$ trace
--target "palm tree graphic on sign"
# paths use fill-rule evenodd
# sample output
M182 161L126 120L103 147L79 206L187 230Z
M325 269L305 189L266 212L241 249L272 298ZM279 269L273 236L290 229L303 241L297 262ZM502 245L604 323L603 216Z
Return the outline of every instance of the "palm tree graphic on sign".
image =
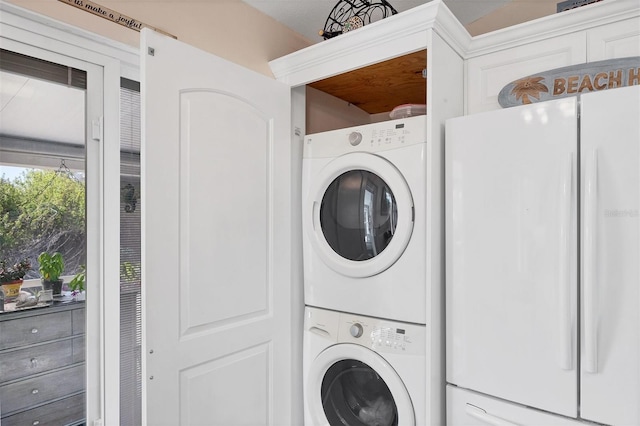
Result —
M545 92L548 93L548 88L540 81L544 80L544 77L528 77L515 81L513 89L511 90L511 94L515 96L517 100L522 99L522 104L528 104L532 103L531 97L539 101L541 92Z

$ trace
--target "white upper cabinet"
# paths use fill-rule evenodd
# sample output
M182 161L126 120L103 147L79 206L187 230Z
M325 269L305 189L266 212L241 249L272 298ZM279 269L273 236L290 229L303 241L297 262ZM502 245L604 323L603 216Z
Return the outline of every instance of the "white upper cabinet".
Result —
M479 36L474 38L466 55L465 74L466 88L465 93L466 115L501 108L498 102L498 94L503 87L514 80L533 74L567 66L607 59L640 56L640 3L636 0L616 0L599 2Z
M640 17L636 16L635 18L628 19L610 24L599 26L589 30L586 32L587 40L587 62L618 58L636 56L640 56Z
M470 58L467 63L467 97L468 105L467 109L469 114L501 108L498 102L498 94L505 85L520 78L542 71L583 63L586 56L585 33L575 33L530 43L525 46L513 47Z

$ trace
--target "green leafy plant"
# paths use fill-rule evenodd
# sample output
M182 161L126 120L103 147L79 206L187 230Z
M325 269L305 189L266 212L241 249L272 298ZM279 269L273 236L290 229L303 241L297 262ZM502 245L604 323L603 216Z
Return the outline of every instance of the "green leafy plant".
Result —
M0 283L3 284L23 279L26 274L31 268L30 260L26 258L12 265L7 266L7 260L0 260Z
M69 283L69 288L75 293L77 293L85 290L85 285L86 269L85 265L80 265L81 271L76 274Z
M17 177L9 179L0 174L0 259L7 259L7 265L25 257L30 257L33 267L24 278L38 278L37 255L44 251L52 253L58 251L63 254L67 270L77 271L85 256L86 250L85 213L85 186L83 181L79 180L63 166L58 170L44 170L26 169Z
M39 267L39 271L43 280L45 281L54 282L59 280L60 275L62 275L64 268L64 261L62 255L58 252L56 252L52 255L47 252L42 252L38 257Z
M128 261L123 261L120 266L120 279L123 281L135 281L138 277L139 265L135 265Z

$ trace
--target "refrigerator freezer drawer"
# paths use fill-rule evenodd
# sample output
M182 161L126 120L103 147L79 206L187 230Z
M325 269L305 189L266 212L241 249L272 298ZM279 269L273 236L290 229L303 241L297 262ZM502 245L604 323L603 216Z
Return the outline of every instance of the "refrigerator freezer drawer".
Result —
M544 426L548 425L567 426L573 426L586 424L573 419L552 414L516 404L450 385L447 385L447 425L454 426L467 425L490 426L512 426L519 425Z

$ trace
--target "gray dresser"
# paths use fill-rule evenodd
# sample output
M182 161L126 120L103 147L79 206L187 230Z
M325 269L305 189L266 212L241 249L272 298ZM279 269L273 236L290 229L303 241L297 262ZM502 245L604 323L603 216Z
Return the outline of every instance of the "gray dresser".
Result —
M25 425L37 426L52 425L76 425L84 423L85 413L85 307L84 302L76 302L18 312L0 314L0 422L2 426Z

